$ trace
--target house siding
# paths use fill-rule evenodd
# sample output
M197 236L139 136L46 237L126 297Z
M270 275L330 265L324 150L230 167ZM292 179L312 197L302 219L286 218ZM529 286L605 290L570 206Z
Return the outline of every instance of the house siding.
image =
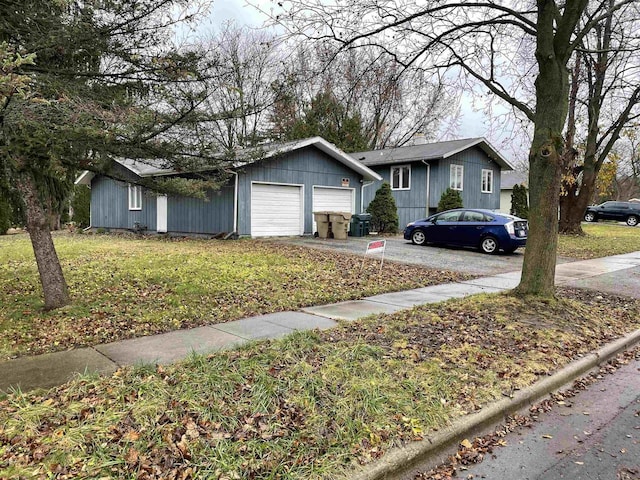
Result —
M450 184L450 168L451 164L463 165L463 189L461 193L464 208L500 209L500 174L501 170L498 164L492 160L478 147L473 147L450 157L439 161L436 168L432 167L431 175L432 183L430 206L436 208L443 193ZM493 193L481 193L482 173L483 169L493 170Z
M95 228L120 229L134 230L136 222L147 231L152 232L157 230L157 195L143 188L142 209L133 211L128 209L128 184L105 177L99 176L93 179L91 186L91 226ZM233 209L234 185L223 186L219 191L207 191L207 200L170 195L167 200L167 231L173 233L212 234L233 231Z
M426 216L427 194L427 167L421 162L408 163L411 167L410 190L391 190L397 207L399 222L399 227L401 230L405 227L407 223ZM364 203L365 209L375 196L376 192L384 182L390 183L391 170L391 166L380 166L371 168L384 179L364 188Z
M359 212L360 198L361 176L340 162L314 147L306 147L292 152L288 152L274 158L269 158L243 168L239 174L238 234L242 236L251 235L251 186L252 182L298 185L303 186L304 234L313 234L313 217L312 212L313 186L342 187L342 179L349 179L349 189L354 189L355 206L355 212Z
M216 191L207 191L207 200L187 197L169 196L167 203L167 223L168 231L178 233L211 234L233 231L233 217L234 185L227 185Z
M129 210L128 197L128 184L105 177L95 177L91 184L91 203L90 207L92 227L112 229L134 229L137 223L140 227L152 231L156 230L156 196L144 188L142 194L142 210Z
M479 147L473 147L446 159L429 161L430 169L429 175L430 187L427 191L427 166L421 162L410 162L411 168L411 179L410 190L391 190L397 205L399 221L399 228L403 229L407 223L423 218L436 211L440 198L450 183L450 165L455 164L464 165L462 198L464 207L472 208L495 209L500 209L500 166L492 160ZM370 167L384 179L366 187L363 194L365 210L374 197L377 190L383 182L390 182L391 165L386 165ZM493 193L481 193L482 169L493 170ZM427 213L427 201L430 205Z

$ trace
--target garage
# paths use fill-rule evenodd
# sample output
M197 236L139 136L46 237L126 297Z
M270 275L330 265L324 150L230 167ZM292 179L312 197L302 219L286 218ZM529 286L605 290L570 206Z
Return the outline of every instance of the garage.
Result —
M252 183L251 190L251 237L302 235L304 233L303 218L303 188L299 185L271 184L262 183Z
M313 212L326 211L345 212L354 213L354 197L355 193L354 189L349 188L323 187L313 186ZM317 229L314 220L313 228L315 233Z

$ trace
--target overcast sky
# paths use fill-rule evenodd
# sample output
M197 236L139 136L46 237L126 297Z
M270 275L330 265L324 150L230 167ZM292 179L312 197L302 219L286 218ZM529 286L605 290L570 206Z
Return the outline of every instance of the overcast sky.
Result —
M519 162L517 157L522 157L527 150L527 145L514 145L512 141L505 138L508 132L503 131L493 132L489 131L489 124L483 112L473 110L470 98L463 96L461 107L461 120L459 129L453 136L457 138L478 137L485 137L514 165ZM239 25L246 25L258 28L262 26L266 18L261 12L246 3L246 0L219 0L214 2L210 15L200 26L199 31L209 31L218 29L226 22L233 21ZM274 3L269 0L252 0L252 3L260 5L265 11L269 11ZM523 140L515 140L520 144ZM507 111L498 109L498 111Z

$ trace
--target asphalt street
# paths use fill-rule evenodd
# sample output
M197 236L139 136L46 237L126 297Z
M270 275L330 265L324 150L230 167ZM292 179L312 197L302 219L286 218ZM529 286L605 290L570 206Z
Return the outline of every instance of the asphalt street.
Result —
M487 455L483 462L458 473L457 479L522 480L551 480L560 479L583 480L640 480L640 358L635 360L619 369L615 373L606 375L573 398L568 398L557 403L550 412L542 414L532 428L524 428L510 434L505 439L508 446L494 449L494 456Z

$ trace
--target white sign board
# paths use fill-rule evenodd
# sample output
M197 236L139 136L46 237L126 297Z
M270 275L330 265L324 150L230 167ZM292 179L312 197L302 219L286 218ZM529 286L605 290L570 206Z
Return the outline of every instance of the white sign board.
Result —
M386 246L386 240L375 240L377 241L372 241L368 243L367 248L365 254L374 254L379 253L384 254L384 253Z

